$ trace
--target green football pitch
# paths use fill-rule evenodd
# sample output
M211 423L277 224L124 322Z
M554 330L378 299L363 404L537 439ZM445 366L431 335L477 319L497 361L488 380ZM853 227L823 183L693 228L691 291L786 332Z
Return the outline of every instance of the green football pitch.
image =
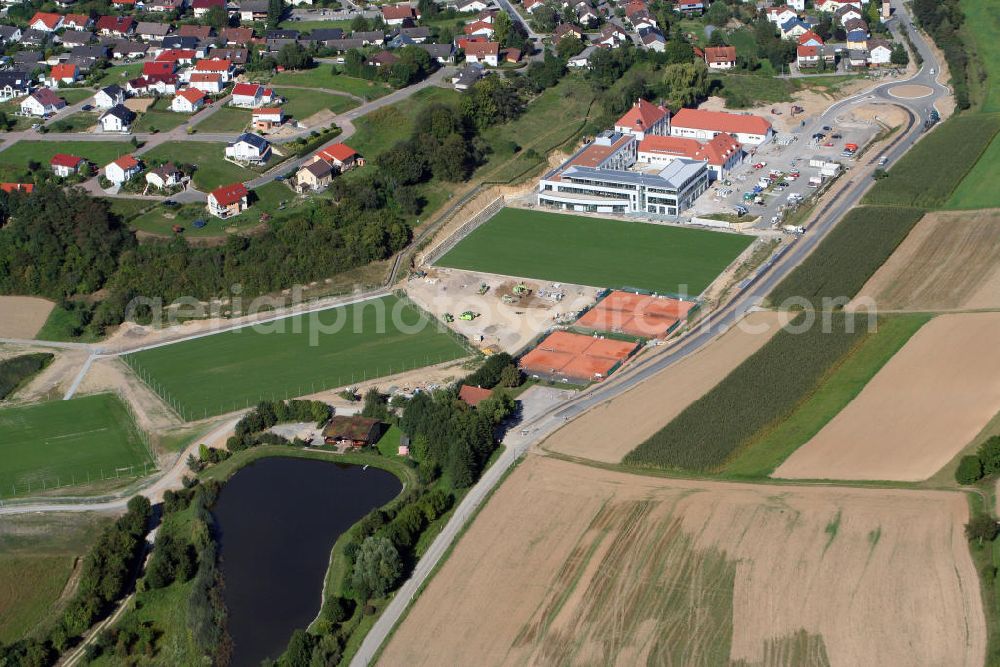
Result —
M141 378L188 421L248 407L264 399L287 399L467 356L466 348L451 335L438 329L437 323L406 301L394 297L385 297L194 339L138 352L124 358Z
M527 278L600 287L631 287L664 293L698 295L754 240L751 236L611 219L603 219L548 212L505 208L463 240L437 262L439 266Z
M67 400L0 409L0 497L25 494L59 486L91 482L109 478L134 476L153 469L153 464L136 425L119 398L113 394L99 394Z

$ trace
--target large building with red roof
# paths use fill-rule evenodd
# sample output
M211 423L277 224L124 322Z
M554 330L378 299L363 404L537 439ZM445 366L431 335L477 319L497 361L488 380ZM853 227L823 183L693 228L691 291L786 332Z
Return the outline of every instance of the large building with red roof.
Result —
M673 117L670 122L672 136L691 138L701 141L707 141L724 132L734 136L741 144L759 145L768 141L774 134L772 124L762 117L750 114L739 114L698 109L681 109Z
M730 171L741 163L744 155L740 142L729 133L721 133L707 142L701 142L695 139L671 136L649 136L639 142L637 156L639 164L652 165L666 165L679 158L706 161L710 176L716 179L724 179Z
M657 105L640 98L615 124L615 131L634 135L640 142L646 135L670 135L670 111L662 105Z

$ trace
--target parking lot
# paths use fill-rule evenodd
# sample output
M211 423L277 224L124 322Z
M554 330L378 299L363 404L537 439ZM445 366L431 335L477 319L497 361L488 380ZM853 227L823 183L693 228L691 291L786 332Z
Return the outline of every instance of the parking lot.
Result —
M856 155L861 153L883 127L870 116L845 111L826 125L812 124L797 127L794 131L777 134L770 142L758 147L745 147L748 151L743 163L729 173L725 179L718 181L696 201L691 211L694 216L718 213L731 214L738 213L741 206L747 210L747 218L760 217L755 228L780 227L787 213L796 207L794 200L799 199L798 207L808 203L807 199L820 188L809 180L820 176L820 167L810 166L810 161L820 156L828 162L837 162L847 171L855 164L855 158L841 155L847 144L856 144L859 148ZM829 177L823 177L823 184L828 181Z

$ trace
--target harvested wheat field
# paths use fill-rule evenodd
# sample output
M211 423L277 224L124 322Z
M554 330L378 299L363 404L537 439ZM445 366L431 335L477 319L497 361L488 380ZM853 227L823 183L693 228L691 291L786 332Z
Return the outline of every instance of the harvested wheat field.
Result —
M969 513L964 495L948 492L747 485L636 476L530 454L488 503L396 631L381 656L382 665L640 664L777 666L828 665L981 665L985 659L986 633L978 580L962 530Z
M925 215L881 268L872 276L859 293L856 303L862 298L873 299L879 309L907 311L1000 308L1000 209L968 212L938 212Z
M55 304L43 298L22 296L0 296L0 337L9 338L30 339L34 337L45 323Z
M541 444L542 448L564 454L606 462L619 462L625 455L658 431L690 404L706 393L743 361L763 346L789 319L788 313L760 311L751 313L737 325L715 340L706 348L676 363L622 395L586 413L559 430Z
M923 326L838 415L774 471L773 477L785 478L917 481L929 478L964 448L1000 410L1000 312L940 315Z

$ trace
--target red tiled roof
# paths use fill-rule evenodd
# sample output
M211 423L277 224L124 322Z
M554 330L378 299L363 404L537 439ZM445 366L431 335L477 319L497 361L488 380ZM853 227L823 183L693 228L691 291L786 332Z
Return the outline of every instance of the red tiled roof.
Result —
M76 168L83 160L83 158L67 154L59 153L54 155L50 161L50 166L61 166L71 168Z
M225 0L193 0L192 5L192 9L208 9L216 6L221 7L225 7Z
M197 53L191 49L167 49L160 52L160 53L156 58L156 62L164 62L175 63L181 60L193 60Z
M70 79L75 79L77 72L77 66L72 64L60 64L52 66L50 73L50 77L55 80Z
M631 135L621 135L619 139L610 145L597 143L592 143L572 160L567 162L565 166L597 167L609 156L618 150L632 139Z
M465 47L466 55L472 55L478 58L499 54L499 42L470 42Z
M208 82L217 83L221 81L221 75L217 73L201 72L199 73L193 73L190 77L189 81L193 83L197 82L200 83L204 83Z
M668 115L669 111L664 107L654 104L643 99L639 99L628 112L625 113L615 124L616 127L624 127L639 131L643 131L651 127Z
M147 62L143 63L142 73L145 75L156 75L165 76L173 73L175 69L175 65L174 61L162 60L158 60L154 62Z
M723 132L707 142L702 143L694 139L669 136L647 136L639 144L639 153L656 153L686 158L696 160L705 160L714 165L719 166L724 165L729 158L743 146L730 134Z
M238 202L248 195L246 187L241 183L232 184L221 186L210 193L219 205L228 206Z
M393 5L389 6L383 6L381 11L384 19L388 20L397 19L416 18L417 14L414 8L409 5Z
M232 66L231 61L226 59L202 59L197 62L194 68L195 71L202 72L225 72L230 70Z
M710 64L715 63L727 63L736 61L736 49L732 46L721 46L715 47L709 46L704 49L705 57L706 62Z
M735 114L724 112L685 108L678 111L673 117L672 126L678 127L708 130L733 134L741 133L763 135L767 133L771 127L770 122L760 116Z
M90 21L89 16L84 14L67 14L64 18L64 25L75 25L86 26Z
M331 161L335 160L340 162L344 162L358 155L357 151L342 143L336 143L320 151L315 155L326 161Z
M7 193L18 192L32 193L34 185L29 183L0 183L0 190L1 190Z
M194 104L205 98L205 94L202 90L188 88L179 92L176 94Z
M797 57L803 58L806 57L816 57L818 54L818 47L814 46L799 45L797 48Z
M476 21L466 25L463 29L464 33L468 35L481 30L492 32L493 28L492 24L482 21Z
M819 35L813 31L809 30L798 37L797 43L801 45L813 40L817 41L821 45L825 43L823 39Z
M103 16L98 19L96 26L98 31L108 30L109 31L124 34L132 27L133 21L132 17L120 16Z
M29 26L34 25L37 21L41 21L49 30L54 30L62 17L56 13L36 12L29 22Z
M113 161L113 163L124 170L132 169L139 165L138 161L131 155L125 155Z
M281 117L283 116L283 112L282 108L261 108L253 111L252 113L252 117L265 116L276 116Z
M481 402L492 395L492 390L479 387L475 387L463 384L460 388L459 393L459 398L470 406L475 407Z
M233 95L248 96L255 96L259 91L263 92L261 84L249 83L237 83L234 87L232 93Z

